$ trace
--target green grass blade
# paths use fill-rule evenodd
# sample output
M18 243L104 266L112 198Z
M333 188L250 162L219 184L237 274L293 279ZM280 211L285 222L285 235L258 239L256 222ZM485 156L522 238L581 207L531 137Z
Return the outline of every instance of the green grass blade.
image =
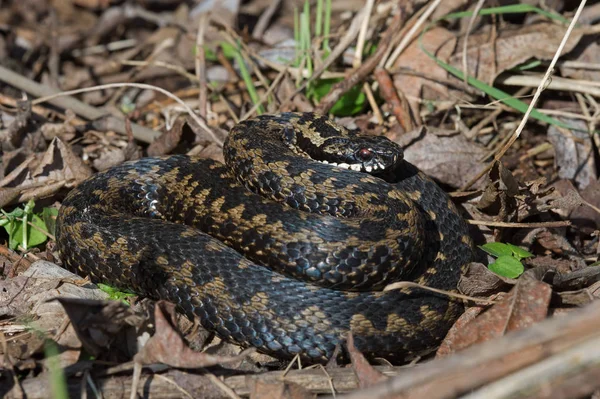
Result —
M55 342L47 339L44 345L44 350L50 377L50 386L52 398L57 399L67 399L69 398L65 374L63 369L60 364L58 356L59 356L59 351Z
M234 55L234 58L239 67L242 78L245 84L250 97L254 105L259 104L260 98L257 92L252 79L251 75L248 70L244 59L239 48L238 48ZM257 114L263 114L265 111L263 106L259 105L257 109Z
M323 44L323 50L328 54L331 50L329 46L329 39L331 23L331 19L332 7L331 0L326 0L325 7L325 13L323 33L324 37Z
M513 97L508 93L487 84L469 75L466 79L468 84L482 91L492 98L522 113L526 113L529 105ZM431 23L424 29L419 38L419 46L421 50L441 67L462 81L465 77L462 71L446 63L424 48L422 40L425 34L438 22L444 20L448 20L472 16L474 12L457 12L445 16ZM523 4L509 6L495 7L483 9L478 12L478 15L504 14L534 12L560 22L568 23L568 20L557 14L551 13L530 5ZM530 114L532 118L552 125L573 130L581 130L560 121L533 109Z

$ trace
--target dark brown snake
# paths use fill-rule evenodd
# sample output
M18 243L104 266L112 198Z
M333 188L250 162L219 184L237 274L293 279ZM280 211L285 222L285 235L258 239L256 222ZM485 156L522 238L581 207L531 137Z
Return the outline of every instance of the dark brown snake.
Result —
M463 309L459 301L418 287L382 292L384 286L397 280L410 280L436 289L455 290L461 271L473 254L466 224L443 190L411 164L403 160L402 150L386 138L358 135L338 126L324 116L289 113L261 117L238 124L231 130L224 148L227 167L217 162L180 155L128 162L87 179L66 197L59 213L56 232L59 252L66 268L120 288L126 288L144 296L169 300L190 317L197 316L204 327L225 339L284 359L298 355L311 362L324 362L332 356L335 348L352 332L358 349L369 355L400 361L434 350Z

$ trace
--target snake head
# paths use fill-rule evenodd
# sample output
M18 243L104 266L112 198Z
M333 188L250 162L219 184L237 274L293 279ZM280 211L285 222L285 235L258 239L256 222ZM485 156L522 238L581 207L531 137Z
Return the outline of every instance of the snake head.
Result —
M325 140L318 154L312 154L313 159L323 163L360 172L373 173L380 173L395 167L399 161L403 160L403 151L401 147L387 138L382 136L355 136L353 137L330 137Z

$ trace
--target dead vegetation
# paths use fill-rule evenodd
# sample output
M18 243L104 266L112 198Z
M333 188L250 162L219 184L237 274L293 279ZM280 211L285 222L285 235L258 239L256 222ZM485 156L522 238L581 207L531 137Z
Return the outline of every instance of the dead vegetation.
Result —
M347 398L449 398L600 397L600 306L595 300L599 292L600 204L598 119L600 112L599 4L553 0L509 5L504 2L465 1L250 0L243 2L196 0L79 0L57 1L4 1L0 10L0 197L2 236L0 247L0 395L15 398L83 396L103 397L304 398L348 393ZM287 364L257 353L219 342L193 322L177 316L171 304L150 302L95 285L59 267L52 235L56 210L67 191L97 171L144 156L185 153L222 160L222 145L229 129L239 121L258 114L284 111L312 111L332 114L341 124L395 140L405 148L406 159L443 184L468 217L476 243L484 247L459 284L468 308L434 356L411 365L370 364L347 342L350 366L305 367L297 361Z

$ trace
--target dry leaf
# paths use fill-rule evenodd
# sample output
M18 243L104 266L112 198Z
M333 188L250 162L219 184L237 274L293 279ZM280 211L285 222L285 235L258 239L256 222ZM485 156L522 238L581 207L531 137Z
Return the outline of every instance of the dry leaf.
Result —
M522 329L546 318L550 299L552 291L549 285L526 275L524 275L502 301L494 305L484 313L463 327L456 335L453 340L453 347L449 350L457 351L481 342L485 342L504 335L508 332Z
M580 189L584 189L594 180L598 179L594 156L594 147L589 134L587 131L585 122L569 120L562 120L571 126L582 129L582 131L574 130L560 129L554 126L548 127L548 139L553 145L555 152L555 161L558 168L558 177L565 179L574 179Z
M497 275L492 272L484 265L480 263L473 262L469 264L466 272L460 278L458 285L460 292L466 295L474 297L486 297L500 292L515 284L510 281L505 281Z
M134 359L136 363L140 363L144 365L157 363L161 363L180 368L196 368L240 362L250 353L256 349L251 348L244 351L237 356L231 357L211 355L206 353L198 352L194 351L187 346L181 337L179 332L174 329L173 324L175 317L174 305L164 301L159 301L155 307L155 317L156 331L139 353L137 353Z
M413 40L411 44L403 51L394 64L394 84L397 90L402 92L409 102L412 111L415 115L419 114L421 100L427 100L438 101L449 98L447 86L436 82L436 78L443 81L447 78L448 73L420 49L420 40ZM443 61L447 61L455 47L456 41L454 34L443 28L437 27L430 30L423 35L422 42L425 49ZM425 75L429 78L402 73L402 69L414 71ZM424 86L428 88L428 95L425 99L422 95Z
M299 385L291 382L286 382L274 383L253 379L251 385L250 399L311 399L316 398L316 394L312 394Z
M412 131L401 136L395 141L404 148L404 158L416 166L428 175L453 187L461 187L479 173L481 166L478 160L486 151L483 147L476 143L469 141L462 135L439 137L428 132L422 134L418 131Z
M493 40L490 29L483 33L469 35L469 43L467 53L467 66L470 75L490 85L500 73L516 66L530 59L547 60L552 59L566 31L567 26L546 22L542 22L522 27L504 27L499 32L499 37ZM575 29L567 41L563 54L570 52L582 37L583 33ZM456 48L460 50L450 57L450 64L463 71L463 63L462 44L459 43Z
M371 386L388 379L388 377L371 366L361 352L356 349L352 333L349 332L346 344L353 368L359 382L359 386L363 388Z

